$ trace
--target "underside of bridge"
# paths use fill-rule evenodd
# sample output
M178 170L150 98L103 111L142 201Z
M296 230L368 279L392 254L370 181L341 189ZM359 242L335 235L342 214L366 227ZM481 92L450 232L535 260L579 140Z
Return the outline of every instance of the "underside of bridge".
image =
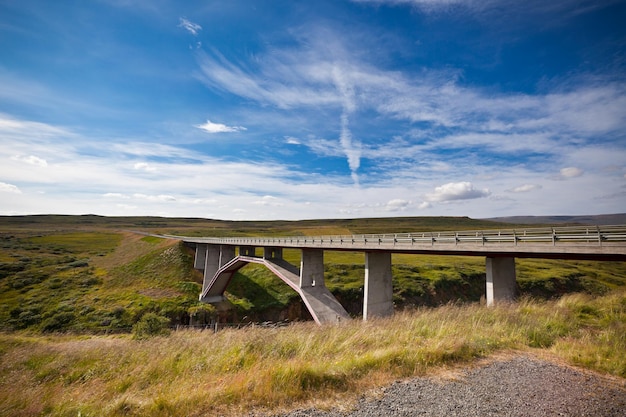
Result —
M301 248L301 259L300 268L284 261L282 247L264 247L263 257L256 256L256 248L251 246L239 246L239 255L235 255L236 246L197 243L194 267L204 272L204 280L200 301L211 303L219 303L225 300L224 293L234 274L244 266L250 263L262 264L299 294L317 324L334 323L351 317L327 288L324 281L324 249ZM392 264L390 251L365 251L365 263L363 319L389 316L393 314ZM512 302L516 295L516 284L515 261L514 257L486 257L486 293L487 305L491 306L498 302Z

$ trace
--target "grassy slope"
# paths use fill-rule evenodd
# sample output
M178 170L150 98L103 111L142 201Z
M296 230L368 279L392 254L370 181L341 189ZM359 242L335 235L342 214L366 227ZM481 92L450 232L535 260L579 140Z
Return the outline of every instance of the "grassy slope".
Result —
M243 415L252 410L296 407L300 404L327 406L356 397L366 390L406 377L428 373L441 367L465 363L500 351L527 350L546 353L572 363L624 378L626 371L626 294L622 291L594 299L589 296L571 295L556 301L541 302L524 300L517 304L486 308L476 305L449 305L435 309L425 308L396 314L393 318L364 322L357 320L333 326L320 327L310 323L298 323L285 328L251 328L218 332L179 331L170 336L138 341L126 336L89 337L65 336L34 337L20 334L0 334L0 416L166 416Z

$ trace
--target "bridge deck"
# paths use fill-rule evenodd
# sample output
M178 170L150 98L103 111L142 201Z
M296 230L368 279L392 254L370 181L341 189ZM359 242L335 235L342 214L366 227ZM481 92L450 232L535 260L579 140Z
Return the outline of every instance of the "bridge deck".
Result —
M385 251L397 253L485 256L512 256L520 258L551 258L625 261L626 257L626 224L617 226L587 226L496 230L427 232L419 233L377 234L334 236L248 237L228 238L171 236L162 236L182 240L186 242L239 246L296 248L305 248L344 251Z

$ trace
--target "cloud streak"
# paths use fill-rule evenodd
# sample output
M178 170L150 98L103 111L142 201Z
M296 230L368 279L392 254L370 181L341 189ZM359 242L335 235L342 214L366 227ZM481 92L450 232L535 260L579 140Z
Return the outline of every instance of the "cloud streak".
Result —
M197 36L202 29L202 26L189 20L185 18L181 17L180 19L179 17L179 23L178 27L182 27L183 28L190 33L195 36Z
M211 122L212 121L208 120L203 124L193 126L204 131L208 133L228 133L246 131L247 129L241 126L228 126L224 124Z

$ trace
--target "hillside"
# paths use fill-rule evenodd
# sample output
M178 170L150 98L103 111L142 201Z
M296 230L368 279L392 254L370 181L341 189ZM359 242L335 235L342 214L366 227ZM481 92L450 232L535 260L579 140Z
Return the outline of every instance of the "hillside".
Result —
M127 332L148 312L167 318L172 325L203 324L215 319L219 313L219 322L307 320L308 313L294 291L262 267L253 265L245 267L236 275L227 290L233 309L217 313L212 307L197 302L203 277L192 268L193 253L182 244L139 235L130 231L135 230L196 236L253 235L306 235L345 234L513 227L490 221L465 218L435 217L260 222L238 222L203 219L175 219L143 217L56 216L0 217L0 321L3 330L26 329L43 332L71 331L76 332ZM456 301L479 302L484 292L485 279L484 260L480 258L393 255L394 301L398 309L419 305L434 306ZM528 259L517 262L519 286L522 294L545 298L581 291L600 295L626 284L626 266L622 263L582 262ZM326 252L325 257L326 284L349 312L358 317L362 309L364 262L362 253ZM285 251L285 257L295 264L299 264L299 251Z
M543 224L554 225L570 224L591 225L615 225L626 224L626 213L620 213L618 214L594 215L581 215L559 216L518 216L500 217L484 219L502 223L509 223L523 225Z

